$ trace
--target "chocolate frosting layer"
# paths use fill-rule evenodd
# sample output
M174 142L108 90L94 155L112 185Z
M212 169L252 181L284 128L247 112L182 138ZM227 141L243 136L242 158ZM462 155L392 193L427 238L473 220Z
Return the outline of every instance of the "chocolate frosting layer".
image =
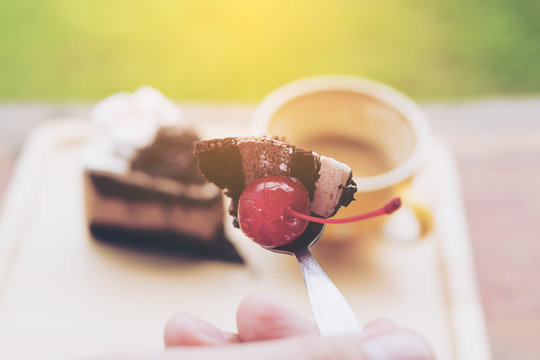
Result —
M132 184L129 184L125 182L107 175L103 175L94 173L90 173L90 178L97 191L103 196L123 199L129 202L159 202L165 206L168 205L180 204L186 207L209 207L222 200L222 197L218 194L211 198L204 199L199 197L195 198L182 195L176 195L162 191Z
M147 147L138 150L131 164L131 169L143 172L155 177L161 177L168 178L183 183L192 183L201 184L206 182L200 173L197 164L197 160L193 153L193 142L199 140L198 136L192 131L188 131L178 127L169 126L160 128L152 144Z
M315 184L319 177L319 172L321 165L318 156L314 156L313 152L304 150L296 147L291 162L291 176L299 180L305 188L311 201L313 200L315 191Z
M242 158L236 143L236 138L226 138L213 140L194 142L194 148L195 154L198 159L199 167L205 178L219 187L225 190L225 194L232 199L229 209L229 214L236 218L237 210L238 200L245 186L245 178L242 166Z

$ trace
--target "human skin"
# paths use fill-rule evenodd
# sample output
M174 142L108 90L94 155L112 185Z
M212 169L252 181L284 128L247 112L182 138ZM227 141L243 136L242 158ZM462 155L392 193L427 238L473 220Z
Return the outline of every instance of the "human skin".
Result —
M255 294L247 297L239 305L236 316L238 333L225 332L205 321L186 314L179 314L170 319L165 328L164 335L165 349L162 353L154 355L131 355L110 357L106 359L123 360L254 360L324 360L429 360L434 359L431 349L422 337L412 331L398 328L390 320L375 320L368 324L361 332L328 337L320 337L315 326L296 312L264 294Z

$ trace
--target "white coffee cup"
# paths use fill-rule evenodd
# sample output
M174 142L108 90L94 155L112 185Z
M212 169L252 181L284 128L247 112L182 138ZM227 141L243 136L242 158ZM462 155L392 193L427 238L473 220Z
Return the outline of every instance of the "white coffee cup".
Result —
M323 155L331 156L351 166L358 189L355 202L338 212L337 217L350 216L380 207L394 196L407 197L406 189L409 183L427 161L431 140L430 127L422 111L415 102L391 87L374 81L351 76L331 75L301 79L283 86L272 92L257 106L252 123L255 134L268 134L284 138L290 143ZM380 230L385 219L381 218L348 225L328 226L324 238L348 239L355 238ZM430 213L411 199L406 199L408 205L416 212L423 235L430 229Z

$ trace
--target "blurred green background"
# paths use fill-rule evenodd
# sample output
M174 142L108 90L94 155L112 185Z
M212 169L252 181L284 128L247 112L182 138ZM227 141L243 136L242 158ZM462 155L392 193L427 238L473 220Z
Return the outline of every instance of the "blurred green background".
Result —
M2 0L0 4L0 100L96 100L114 92L133 89L144 84L155 86L173 99L199 101L257 101L277 86L300 77L324 73L348 73L384 81L418 99L458 98L499 95L520 95L540 92L540 0L409 1L387 0L335 0L331 1L299 0L252 1L248 0L139 1L135 0Z

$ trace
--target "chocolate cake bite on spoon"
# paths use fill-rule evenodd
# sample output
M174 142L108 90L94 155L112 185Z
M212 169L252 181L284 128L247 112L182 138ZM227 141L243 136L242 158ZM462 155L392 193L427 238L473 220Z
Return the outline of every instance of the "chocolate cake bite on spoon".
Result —
M258 178L269 176L279 176L297 179L306 190L309 200L310 212L317 216L324 217L329 217L335 214L341 206L347 206L353 200L356 189L356 185L352 179L352 172L349 166L333 159L307 150L302 149L270 136L258 137L233 137L195 142L195 152L201 172L207 180L225 190L225 194L231 198L229 212L235 219L234 223L237 228L238 202L241 194L245 187Z

